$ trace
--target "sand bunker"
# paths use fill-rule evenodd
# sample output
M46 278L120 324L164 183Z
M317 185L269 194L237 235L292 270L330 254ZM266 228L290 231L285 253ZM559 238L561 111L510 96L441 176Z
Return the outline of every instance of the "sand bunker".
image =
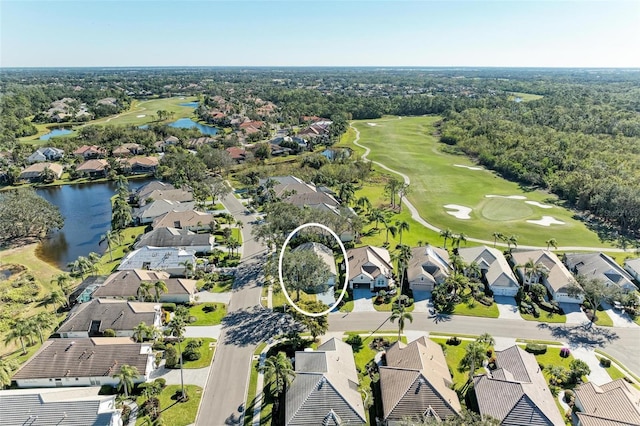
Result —
M476 171L479 170L485 170L481 167L475 167L463 165L458 164L454 164L455 167L467 168L467 169Z
M485 195L486 198L503 198L521 200L525 200L527 197L519 195L513 195L509 196L497 195L489 194L491 195Z
M528 220L525 222L536 224L536 225L547 226L547 227L553 224L563 225L566 223L561 221L560 221L551 216L543 216L542 219L538 220Z
M472 209L467 207L454 204L444 205L444 208L453 211L447 211L447 213L459 219L470 219L470 213Z
M370 126L375 126L378 124L376 123L366 123Z
M525 201L525 203L539 207L545 209L549 209L553 207L554 206L544 204L534 201Z
M138 115L135 117L139 118L143 118L147 115L141 114L143 115Z

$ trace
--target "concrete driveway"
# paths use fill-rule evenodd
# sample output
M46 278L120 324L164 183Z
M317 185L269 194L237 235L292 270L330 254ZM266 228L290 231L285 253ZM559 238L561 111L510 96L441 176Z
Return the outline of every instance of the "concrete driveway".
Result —
M511 296L494 296L495 302L499 310L499 318L502 319L504 318L509 319L520 320L525 321L520 314L515 298Z
M431 292L427 291L413 291L414 305L414 312L419 313L428 313L431 306Z
M613 309L613 307L609 304L603 301L602 306L606 312L612 320L615 327L625 327L632 328L639 327L630 317L626 312Z
M580 308L579 304L572 303L568 303L560 302L559 304L565 313L566 317L566 324L584 324L589 322L589 320L582 310Z
M354 303L353 312L376 312L376 311L373 305L373 299L372 301L373 294L370 290L365 288L366 289L354 289L353 292Z

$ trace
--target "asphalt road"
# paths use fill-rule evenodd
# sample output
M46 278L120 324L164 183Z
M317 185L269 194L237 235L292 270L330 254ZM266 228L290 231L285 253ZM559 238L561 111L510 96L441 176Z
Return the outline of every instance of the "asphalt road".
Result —
M251 235L252 226L251 222L256 220L255 216L245 214L246 208L231 194L223 199L223 204L234 217L241 220L244 224L242 231L243 240L242 263L238 269L231 299L227 309L228 313L224 320L213 363L209 371L209 375L196 421L197 425L217 426L239 424L244 406L250 372L250 364L255 348L259 342L268 339L270 330L264 327L264 323L270 321L273 314L269 311L260 307L262 268L266 251L264 246L254 240Z
M440 316L430 319L427 314L413 313L413 323L405 323L405 330L414 330L445 333L455 333L479 335L486 331L495 337L504 337L560 341L571 345L603 350L624 364L636 374L640 376L640 328L621 328L568 324L555 324L526 321L459 316ZM388 321L390 313L378 312L358 312L356 313L335 313L330 315L329 324L329 331L356 331L397 330L397 325Z

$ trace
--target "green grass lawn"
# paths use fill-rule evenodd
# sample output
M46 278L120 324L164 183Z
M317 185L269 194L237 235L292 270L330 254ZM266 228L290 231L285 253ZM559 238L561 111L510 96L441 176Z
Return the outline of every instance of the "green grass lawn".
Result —
M451 372L454 385L454 390L461 391L466 385L469 375L468 371L462 372L458 372L458 367L465 354L465 348L472 341L468 340L462 340L460 344L456 346L446 344L447 338L431 338L429 339L439 344L444 347L445 356L450 372ZM476 368L476 374L482 374L484 370L481 365Z
M541 95L527 93L519 92L511 92L511 100L515 100L515 98L520 98L522 102L526 102L536 100L543 98L543 96Z
M124 250L131 250L136 239L139 235L143 234L147 225L126 228L122 231L121 244L117 246L113 247L111 251L107 250L103 255L98 264L98 275L106 275L111 273L116 270L123 258L129 253Z
M280 284L274 284L278 288L274 287L274 290L272 294L272 307L275 308L280 307L285 305L290 306L284 294L280 289ZM300 299L303 301L316 301L316 295L312 294L308 294L301 290L300 295ZM289 297L291 298L293 302L297 302L297 296L295 291L289 293Z
M193 361L187 361L183 360L183 367L189 369L195 369L208 367L211 363L215 352L215 346L209 347L209 343L215 343L217 339L209 338L198 338L202 341L202 345L200 348L201 355L202 355L200 359ZM189 341L196 340L192 338L186 338L181 344L182 350L184 350ZM175 347L177 348L177 344Z
M573 212L563 208L555 196L541 191L525 191L517 183L508 181L487 170L472 170L455 165L476 166L467 157L441 152L439 141L431 134L435 131L433 125L441 117L422 117L384 118L376 120L355 121L354 126L361 132L360 143L371 148L370 158L410 176L412 190L408 197L425 220L443 229L449 228L456 233L463 232L471 237L490 240L493 232L501 232L506 235L518 234L520 244L546 246L544 242L553 236L560 245L612 247L603 242L581 222L573 219ZM447 213L446 204L455 204L472 208L470 220L458 219ZM496 201L484 195L523 196L528 200L554 206L549 209L544 209L521 200ZM544 215L552 216L566 224L547 227L527 223L525 219L540 219ZM360 153L364 151L352 143L353 133L349 133L343 140L345 145ZM502 217L499 206L508 204L511 211L517 205L517 213L505 213L516 217ZM383 193L382 188L371 189L376 196L371 202L377 202ZM442 239L435 240L428 238L428 233L419 237L439 244ZM406 243L413 244L412 239L407 239ZM407 234L413 234L417 229L413 229ZM391 149L395 155L388 155ZM375 122L376 126L366 124ZM356 196L366 195L358 192Z
M214 293L219 293L228 292L232 290L235 277L232 275L219 275L217 280L215 281L215 285L207 291Z
M596 316L596 320L595 324L597 325L611 327L613 326L613 321L607 313L606 311L600 309L602 309L603 308L598 308Z
M347 313L348 312L352 312L354 305L354 304L353 300L351 300L347 302L338 310L341 312Z
M458 315L472 316L490 318L499 318L499 311L497 306L494 302L491 306L486 306L476 301L472 308L467 304L463 303L457 304L454 309L453 314Z
M537 319L531 314L519 313L523 318L528 321L534 321L550 323L566 323L566 315L562 315L549 313L542 310L540 310L540 315Z
M224 303L206 302L208 303L200 303L189 308L189 315L197 317L197 321L189 324L191 326L211 326L220 324L226 313L226 307ZM204 312L205 307L212 305L217 308L211 312Z
M178 403L175 398L176 392L182 388L178 385L168 385L162 391L159 397L161 413L161 418L164 425L179 426L185 426L194 423L196 418L197 412L202 394L202 388L194 385L185 385L185 389L189 398L187 402L182 403ZM147 424L140 416L135 425L140 426ZM145 397L139 396L136 401L140 407L143 402Z
M245 405L245 409L244 426L252 426L253 413L255 406L256 389L257 385L258 373L257 368L259 361L252 361L251 366L251 371L249 383Z
M377 304L373 304L375 310L382 312L391 312L393 307L394 302L397 300L398 296L397 295L391 298L389 303ZM415 305L416 304L412 304L411 306L405 308L405 311L409 312L413 312Z

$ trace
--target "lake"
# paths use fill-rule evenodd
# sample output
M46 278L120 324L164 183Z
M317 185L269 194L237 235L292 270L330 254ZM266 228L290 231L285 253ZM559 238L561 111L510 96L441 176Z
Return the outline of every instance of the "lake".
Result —
M66 270L68 263L76 260L78 256L86 256L91 252L104 253L107 243L99 244L100 239L111 227L111 205L110 198L115 194L116 186L114 182L101 182L84 184L56 186L36 189L37 194L58 207L64 219L64 225L62 229L54 233L51 237L40 244L35 253L40 259ZM152 179L141 179L129 181L129 188L136 189Z
M199 103L200 102L194 101L193 102L189 102L181 103L178 105L182 106L194 108L194 109L198 107Z
M207 135L213 135L217 134L218 129L216 127L205 125L195 122L189 118L182 118L168 125L171 127L178 128L197 128L202 134Z
M43 140L48 140L53 137L65 135L73 133L73 131L68 129L53 129L48 133L44 135L43 135L38 139Z

